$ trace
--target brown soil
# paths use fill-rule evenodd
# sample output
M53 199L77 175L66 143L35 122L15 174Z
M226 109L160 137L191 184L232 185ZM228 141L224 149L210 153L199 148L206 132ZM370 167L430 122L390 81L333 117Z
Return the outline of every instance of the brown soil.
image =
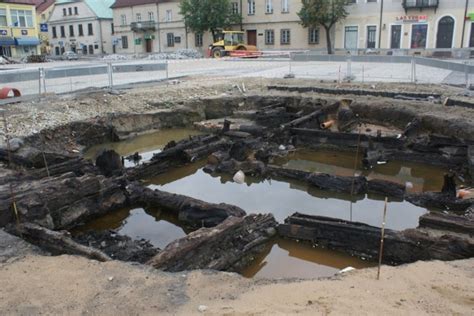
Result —
M474 311L474 272L474 259L450 262L421 262L399 267L383 267L380 281L375 280L376 268L355 271L329 279L300 281L275 281L246 279L231 273L200 271L173 274L160 272L150 268L116 261L103 263L72 256L49 257L39 256L29 256L0 265L0 314L101 314L105 315L166 314L188 315L192 314L223 315L286 315L291 314L322 315L372 314L395 315L410 314L471 315Z

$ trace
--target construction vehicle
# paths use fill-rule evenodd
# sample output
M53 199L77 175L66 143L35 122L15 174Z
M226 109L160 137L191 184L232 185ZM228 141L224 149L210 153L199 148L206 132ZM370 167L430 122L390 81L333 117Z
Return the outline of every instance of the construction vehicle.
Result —
M225 56L238 57L257 57L261 55L261 52L258 51L256 46L252 45L248 45L244 43L244 32L240 31L222 31L219 35L219 40L209 46L209 56L215 58L220 58Z

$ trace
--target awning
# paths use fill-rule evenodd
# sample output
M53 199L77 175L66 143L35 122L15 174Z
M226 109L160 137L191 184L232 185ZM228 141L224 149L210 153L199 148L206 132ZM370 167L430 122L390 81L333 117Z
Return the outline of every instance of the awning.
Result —
M474 21L474 12L470 12L472 13L469 13L467 17L470 19L468 20Z
M13 37L1 36L0 37L0 46L14 46L15 44L15 39Z
M15 40L17 46L35 46L40 44L40 42L38 38L36 37L16 37Z

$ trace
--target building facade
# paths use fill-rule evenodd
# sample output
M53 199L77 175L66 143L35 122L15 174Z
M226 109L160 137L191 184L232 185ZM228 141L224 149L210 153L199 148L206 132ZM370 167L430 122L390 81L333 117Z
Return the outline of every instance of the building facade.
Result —
M36 13L34 4L28 1L21 1L8 0L0 2L0 55L18 58L24 57L30 55L34 55L39 53L39 48L38 27L36 19Z
M72 51L82 55L109 54L113 52L112 45L113 26L112 11L110 7L115 0L57 0L48 22L49 40L52 55L61 55L67 51Z
M446 49L474 47L474 1L470 0L365 0L353 0L353 4L348 7L349 16L336 26L336 48L351 50L358 49L373 49L377 48L395 50L410 50L419 51L427 49Z
M395 54L404 54L428 51L432 49L446 49L474 47L474 0L348 0L352 3L347 6L349 16L337 24L330 32L333 48L344 53L348 51L356 52L379 49L388 50ZM183 19L179 12L179 0L116 0L112 7L115 30L113 41L116 53L143 53L175 51L180 48L193 48L205 52L213 40L210 34L195 34L186 30ZM301 25L298 14L302 6L301 0L231 0L232 11L241 15L243 22L232 29L244 31L246 43L257 46L260 50L315 50L326 51L326 33L323 27L305 28Z

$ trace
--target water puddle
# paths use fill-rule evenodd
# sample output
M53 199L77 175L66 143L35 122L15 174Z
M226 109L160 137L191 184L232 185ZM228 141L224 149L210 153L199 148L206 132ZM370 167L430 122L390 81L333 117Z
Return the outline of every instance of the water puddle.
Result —
M163 249L166 245L175 240L186 236L188 232L183 228L179 226L179 222L177 218L169 215L171 214L157 210L145 210L141 208L135 208L133 209L124 209L109 213L105 215L87 223L79 228L76 232L98 231L109 230L113 230L119 234L127 236L135 240L139 240L143 239L148 240L154 246Z
M190 136L199 135L203 133L193 129L167 129L141 135L118 142L113 142L96 145L88 149L84 154L84 158L93 160L99 152L103 149L115 150L120 155L125 157L133 154L138 151L143 158L138 162L125 160L125 167L132 167L140 163L150 160L153 156L153 154L161 152L161 151L167 143L173 140L178 141L189 137Z
M378 179L390 181L402 184L410 181L413 185L412 191L416 192L437 191L441 191L443 183L443 176L448 170L439 167L409 162L391 161L385 164L378 165L369 170L365 170L359 160L356 168L356 172L371 179ZM301 149L283 159L278 159L277 164L289 168L313 172L320 172L343 176L353 176L354 170L355 152L349 152L330 150L317 150Z
M308 244L280 238L268 245L266 250L256 258L252 265L241 271L242 275L249 278L253 277L266 278L313 278L328 277L332 276L342 269L350 266L358 269L375 266L375 262L369 262L341 253L325 249L314 247Z
M235 204L250 213L272 213L279 222L295 212L332 217L360 222L380 227L382 222L384 197L370 194L353 196L320 190L297 181L268 180L259 178L247 177L244 184L234 183L229 175L212 176L202 171L205 161L200 161L168 172L157 177L147 180L148 187L189 196L209 202ZM259 277L280 278L284 277L313 278L329 276L348 266L359 268L373 266L373 264L347 255L325 249L314 248L310 245L290 240L276 239L242 274L247 277ZM159 210L147 210L137 208L122 210L106 215L87 224L82 230L92 229L97 230L113 229L134 239L147 239L155 246L162 248L175 239L183 237L189 232L179 225L178 220ZM371 170L364 170L358 165L358 173L371 178L383 179L400 183L412 182L416 191L426 191L439 190L442 185L444 169L412 163L390 162L384 165L379 165ZM354 168L354 153L323 150L315 151L301 150L278 162L278 164L301 170L351 176ZM121 142L95 146L87 152L87 157L93 157L101 147L111 148L124 156L139 152L147 160L170 140L178 140L200 133L194 130L175 130L161 131ZM428 211L405 201L389 199L386 227L397 230L417 227L419 217ZM128 167L134 163L127 162Z

